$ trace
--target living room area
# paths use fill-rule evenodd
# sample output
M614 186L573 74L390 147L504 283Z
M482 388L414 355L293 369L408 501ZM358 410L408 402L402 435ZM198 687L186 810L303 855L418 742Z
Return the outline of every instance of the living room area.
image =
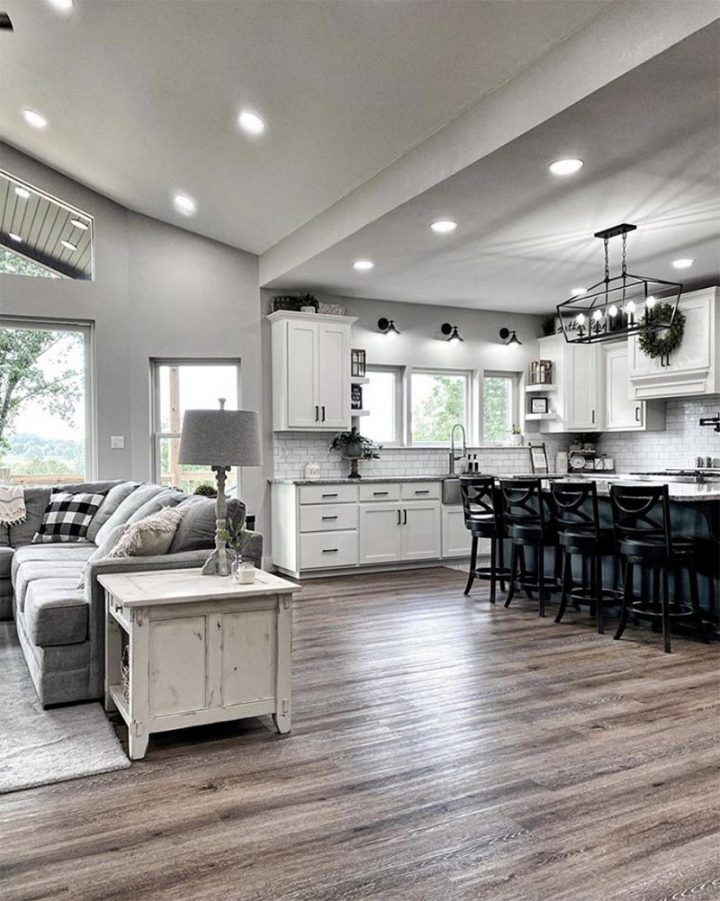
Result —
M0 0L0 898L166 899L567 899L714 898L720 886L717 723L720 700L720 173L720 10L703 0ZM653 508L638 526L638 502Z

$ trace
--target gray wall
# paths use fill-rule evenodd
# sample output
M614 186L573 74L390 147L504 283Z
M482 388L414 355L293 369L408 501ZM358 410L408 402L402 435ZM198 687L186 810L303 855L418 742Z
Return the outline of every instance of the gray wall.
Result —
M95 322L96 455L98 476L146 479L151 476L149 362L150 357L239 357L242 362L243 406L262 411L262 366L260 342L260 296L257 284L257 257L130 211L1 143L0 166L21 178L95 216L95 281L89 282L4 275L0 278L0 314L81 319ZM251 511L261 512L265 493L264 470L248 469L243 474L243 494ZM110 434L125 435L125 450L110 450Z

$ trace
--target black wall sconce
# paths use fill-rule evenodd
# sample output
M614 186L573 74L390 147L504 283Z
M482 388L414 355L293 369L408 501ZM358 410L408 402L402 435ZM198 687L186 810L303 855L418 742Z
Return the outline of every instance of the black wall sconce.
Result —
M499 337L505 342L505 346L511 347L523 345L522 343L518 338L515 330L512 330L504 327L499 330Z
M394 320L383 317L378 319L377 325L382 334L388 337L394 337L400 334L394 323Z
M447 342L464 341L464 340L459 334L457 325L452 325L448 323L444 323L441 327L441 331L443 335L447 336Z

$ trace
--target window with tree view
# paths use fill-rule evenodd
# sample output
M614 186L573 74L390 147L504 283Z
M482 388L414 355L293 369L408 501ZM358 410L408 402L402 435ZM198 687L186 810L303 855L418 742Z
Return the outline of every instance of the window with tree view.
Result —
M411 399L411 436L412 444L449 444L452 426L461 422L469 434L469 402L470 380L468 373L436 371L414 371L411 375L410 387Z
M31 326L0 318L0 481L15 484L53 484L57 482L80 481L89 476L90 444L88 407L89 387L89 327L51 323Z
M154 440L154 467L156 480L163 485L171 485L192 492L201 484L215 485L215 475L211 468L213 461L208 460L206 466L179 464L179 448L184 414L187 409L219 409L219 398L224 398L226 409L237 409L239 398L239 361L154 360L153 365L153 401L155 425ZM235 493L237 489L237 470L228 475L228 493Z
M485 373L483 384L483 435L482 439L484 444L510 444L513 425L517 423L517 394L518 376L511 373Z
M362 433L376 443L383 445L400 444L402 432L400 419L402 407L402 386L401 371L397 369L368 368L366 375L369 382L362 386L363 408L370 411L361 424Z

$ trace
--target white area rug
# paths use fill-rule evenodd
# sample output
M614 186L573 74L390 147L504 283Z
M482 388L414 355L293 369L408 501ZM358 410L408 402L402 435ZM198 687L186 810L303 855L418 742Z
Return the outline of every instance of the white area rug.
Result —
M3 621L0 625L0 794L37 786L130 767L130 763L101 705L97 702L72 705L43 710L31 681L13 623Z

